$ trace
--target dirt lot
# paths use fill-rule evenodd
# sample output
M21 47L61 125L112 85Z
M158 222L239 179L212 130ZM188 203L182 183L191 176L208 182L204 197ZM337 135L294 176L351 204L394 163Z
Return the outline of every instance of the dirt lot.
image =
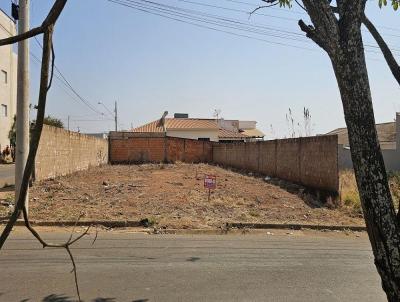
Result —
M315 207L311 202L306 202L297 195L267 183L262 179L203 164L194 165L179 163L172 165L149 164L137 166L104 166L73 174L68 176L36 183L31 189L30 200L30 215L33 220L75 220L82 211L84 215L83 220L138 220L146 218L160 226L171 228L200 228L219 227L226 222L298 223L348 225L363 225L363 220L358 217L352 217L346 208L330 209L323 207ZM203 186L204 173L217 175L217 188L211 195L211 201L207 200L207 192ZM0 216L4 217L9 208L0 205ZM5 198L6 193L2 193L1 197Z

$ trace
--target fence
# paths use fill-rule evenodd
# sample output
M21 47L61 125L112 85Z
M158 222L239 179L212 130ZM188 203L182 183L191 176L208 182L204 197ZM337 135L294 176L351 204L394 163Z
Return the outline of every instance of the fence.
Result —
M44 125L38 151L35 162L35 179L38 180L69 174L77 171L86 169L92 166L96 166L107 163L108 159L108 145L107 140L69 131L59 128Z
M249 143L238 143L228 144L218 143L213 145L213 162L224 166L242 169L270 176L279 178L310 187L337 192L339 187L338 170L337 135L333 136L322 136L268 141Z
M161 133L111 132L109 138L109 163L131 163L160 162L164 161L171 162L179 161L188 162L209 162L275 177L314 188L337 192L339 187L338 172L338 159L337 136L320 136L249 143L216 143L180 138L168 137Z
M203 162L211 162L212 158L212 144L211 142L180 138L168 137L161 133L144 133L122 132L111 132L109 136L109 163L133 163L156 162L173 162L178 161L194 163Z

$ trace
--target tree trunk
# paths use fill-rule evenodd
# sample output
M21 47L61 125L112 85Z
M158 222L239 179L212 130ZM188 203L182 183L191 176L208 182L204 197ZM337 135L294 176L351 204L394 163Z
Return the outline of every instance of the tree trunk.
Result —
M342 33L339 41L341 49L334 56L330 56L340 90L348 132L352 159L367 229L375 259L375 264L382 280L382 286L390 302L400 302L400 231L388 183L387 175L377 135L369 83L360 28L357 32L351 31L351 38Z

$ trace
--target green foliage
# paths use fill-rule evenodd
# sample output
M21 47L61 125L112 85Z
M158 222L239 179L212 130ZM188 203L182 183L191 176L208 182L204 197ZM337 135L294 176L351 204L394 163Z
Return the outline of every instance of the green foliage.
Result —
M378 4L380 8L383 6L387 6L388 2L391 3L392 6L395 11L398 10L398 9L400 5L400 0L378 0ZM282 7L288 7L290 8L292 4L292 0L276 0L275 3L279 3L279 6Z
M291 4L292 0L278 0L279 2L279 6L282 7L286 7L286 6L290 8L291 6Z
M394 10L397 10L398 9L400 4L400 0L391 0L391 4ZM386 0L379 0L378 4L381 9L382 6L386 6L388 1Z
M60 119L52 117L49 114L46 118L45 116L43 123L47 125L53 126L59 128L64 128L64 124L63 123ZM33 123L34 125L36 122L36 120L34 120Z
M12 126L8 134L8 139L9 137L10 143L13 146L17 145L16 144L16 117L14 114L13 122Z

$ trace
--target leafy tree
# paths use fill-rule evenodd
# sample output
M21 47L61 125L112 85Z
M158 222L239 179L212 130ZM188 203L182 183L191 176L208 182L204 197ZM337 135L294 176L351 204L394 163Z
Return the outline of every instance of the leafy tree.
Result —
M63 123L60 119L54 118L49 115L50 116L45 117L43 123L45 124L59 128L64 128L64 124ZM8 137L12 146L15 146L16 144L16 116L14 116L13 123L11 128L9 131ZM32 123L33 124L37 123L36 122L35 119Z
M8 137L10 141L11 146L15 146L16 144L16 117L14 114L13 123L11 129L9 131Z
M365 8L367 0L335 0L337 6L333 7L331 0L301 0L293 0L306 11L310 18L312 24L307 25L303 20L299 20L300 29L313 41L326 52L331 61L340 91L349 138L352 159L367 229L375 260L375 265L382 281L382 286L389 302L400 302L400 214L396 213L389 187L387 175L375 125L375 121L361 30L361 26L365 19ZM289 0L262 0L269 5L291 6L293 2ZM392 8L398 10L400 0L391 0ZM388 5L387 0L379 0L379 6Z
M60 119L53 117L49 115L46 118L45 116L43 123L47 125L53 126L59 128L64 128L64 124ZM34 119L33 124L37 123L36 122Z

